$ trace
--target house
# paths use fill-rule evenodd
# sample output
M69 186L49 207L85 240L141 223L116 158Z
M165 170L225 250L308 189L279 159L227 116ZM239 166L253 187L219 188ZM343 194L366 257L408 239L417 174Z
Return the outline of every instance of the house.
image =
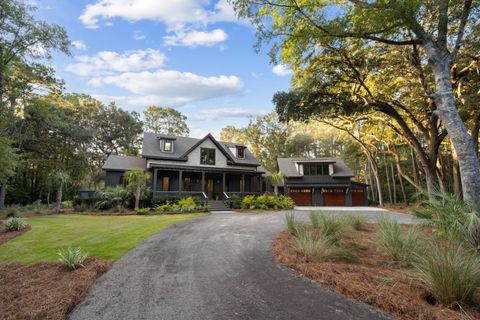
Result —
M292 198L298 206L364 206L368 205L366 188L366 184L355 182L351 180L354 176L352 170L348 168L341 158L330 157L326 158L277 158L279 171L285 175L284 184L284 192Z
M143 137L143 145L140 157L133 157L110 155L102 168L106 171L105 186L115 186L124 183L123 178L125 171L135 168L142 168L152 173L153 177L150 185L155 196L179 195L184 196L199 196L207 200L224 200L234 194L260 194L262 190L262 175L265 171L259 170L260 164L244 144L217 141L210 133L201 139L166 135L146 132Z

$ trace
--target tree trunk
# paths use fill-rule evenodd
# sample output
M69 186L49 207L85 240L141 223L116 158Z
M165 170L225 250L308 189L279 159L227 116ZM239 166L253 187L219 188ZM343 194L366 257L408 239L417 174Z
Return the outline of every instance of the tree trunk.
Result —
M275 183L274 186L274 192L275 196L279 197L278 196L278 187Z
M62 191L63 187L61 185L57 191L56 196L56 206L55 210L57 213L60 212L61 207L62 195Z
M136 189L135 200L135 210L138 210L139 209L139 205L141 194L141 189L139 188Z
M448 54L440 55L433 43L427 43L425 47L432 69L436 86L436 90L434 98L438 108L436 112L441 120L447 131L458 158L463 193L463 197L473 208L477 213L480 212L480 168L474 143L471 136L468 133L456 107L450 77L450 66Z
M378 167L374 159L371 159L367 154L367 157L369 161L372 172L374 176L375 181L377 190L378 200L380 206L384 206L383 195L382 196L381 184L378 171Z
M452 169L453 191L456 196L461 197L462 197L461 192L461 182L459 164L458 158L454 148L452 144L451 149L451 153L453 162Z
M414 153L414 151L412 147L410 147L411 155L412 167L413 175L414 179L413 180L416 185L420 186L420 180L419 173L417 167L415 158ZM415 188L416 192L416 193L418 197L418 190L416 189Z
M6 189L6 183L2 183L1 185L0 183L0 208L5 208Z
M386 157L384 155L384 165L386 178L388 191L389 201L390 204L392 204L392 193L391 186L390 182L389 175L388 165L386 161Z
M393 202L396 206L397 202L396 185L396 181L394 171L393 165L390 161L391 177L392 177L393 193Z
M398 172L398 166L397 169L397 173L399 181L402 194L404 204L407 206L408 206L408 198L407 198L405 189L402 176L400 172L399 170Z

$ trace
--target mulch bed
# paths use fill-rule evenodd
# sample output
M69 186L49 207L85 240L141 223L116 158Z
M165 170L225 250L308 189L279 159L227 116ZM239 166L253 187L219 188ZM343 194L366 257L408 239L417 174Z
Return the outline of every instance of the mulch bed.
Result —
M347 297L372 305L384 313L406 320L429 320L480 319L480 298L475 297L475 306L462 306L463 314L457 305L450 308L433 305L427 302L429 295L425 290L411 282L407 275L409 271L391 265L386 260L375 248L374 241L374 226L368 225L364 231L355 231L350 234L349 238L345 240L345 244L357 248L359 258L356 262L336 261L313 262L308 260L303 256L296 252L294 239L285 231L281 232L273 242L272 247L273 254L280 263L297 271L304 276L312 279Z
M108 269L111 262L96 258L89 258L85 263L85 267L72 271L67 270L64 266L59 263L15 264L0 265L0 319L4 320L35 319L66 319L67 315L85 296L88 290L95 280Z
M8 241L25 233L31 230L31 226L26 226L26 227L22 229L23 230L9 232L5 231L3 227L0 227L0 245ZM1 225L1 221L0 223Z

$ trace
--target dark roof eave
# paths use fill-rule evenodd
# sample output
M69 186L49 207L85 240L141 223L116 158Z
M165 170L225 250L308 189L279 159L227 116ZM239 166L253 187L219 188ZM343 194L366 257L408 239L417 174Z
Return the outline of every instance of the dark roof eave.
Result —
M180 161L184 162L188 161L188 157L181 157L177 158L169 157L156 156L148 155L142 155L142 157L148 160L148 159L163 160L176 161Z

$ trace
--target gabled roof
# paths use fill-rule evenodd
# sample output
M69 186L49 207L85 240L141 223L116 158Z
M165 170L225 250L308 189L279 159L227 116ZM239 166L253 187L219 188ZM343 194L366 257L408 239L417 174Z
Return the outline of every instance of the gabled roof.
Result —
M277 160L279 171L283 173L288 177L303 177L299 173L297 169L296 163L333 163L334 169L334 174L330 177L353 177L354 175L353 170L349 169L341 158L333 157L324 157L320 158L278 158Z
M227 159L229 164L238 165L259 166L260 164L253 155L247 148L245 154L245 159L237 159L235 155L230 151L229 147L241 146L245 147L245 145L228 142L217 141L211 134L207 134L204 138L200 139L186 137L174 136L145 132L143 137L142 156L145 158L178 161L187 161L189 154L202 143L208 139L211 140ZM165 152L161 152L159 143L160 139L169 139L174 140L173 152L169 153Z
M139 168L144 169L146 168L146 159L140 157L126 156L110 155L102 167L102 169L107 170L128 170L135 169Z

